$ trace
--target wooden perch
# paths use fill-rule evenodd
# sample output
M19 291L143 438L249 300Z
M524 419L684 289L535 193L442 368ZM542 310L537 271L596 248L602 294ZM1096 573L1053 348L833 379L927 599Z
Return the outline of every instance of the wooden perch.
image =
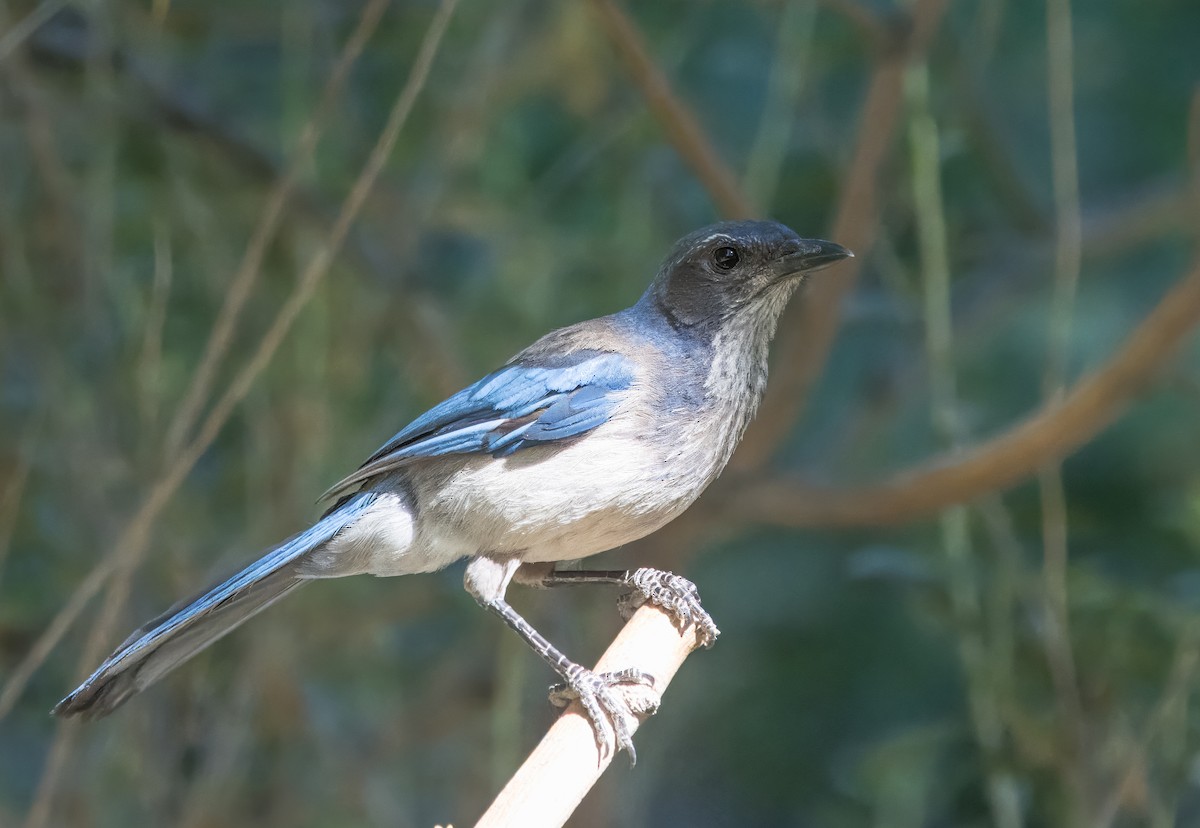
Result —
M476 824L476 828L556 828L563 825L614 758L613 753L602 759L591 725L575 701L561 715ZM659 608L646 603L636 612L599 660L595 668L598 673L633 667L655 676L655 691L661 695L685 659L697 646L695 630L690 626L681 634L672 620Z

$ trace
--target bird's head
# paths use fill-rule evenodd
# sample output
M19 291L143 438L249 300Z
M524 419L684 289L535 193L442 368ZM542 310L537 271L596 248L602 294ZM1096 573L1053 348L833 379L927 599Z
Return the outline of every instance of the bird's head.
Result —
M712 325L720 326L725 320L745 314L769 316L772 331L774 319L805 275L852 255L846 248L832 242L802 238L786 226L772 221L740 221L718 223L694 232L679 241L663 264L645 299L651 301L677 325L687 326Z

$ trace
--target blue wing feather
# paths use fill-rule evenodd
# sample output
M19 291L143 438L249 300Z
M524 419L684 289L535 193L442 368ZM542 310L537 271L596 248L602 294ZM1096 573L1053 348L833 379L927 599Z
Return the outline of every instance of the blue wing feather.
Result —
M550 361L531 362L518 359L454 395L414 420L371 456L359 470L333 487L326 495L341 492L355 484L414 459L454 454L485 453L500 458L532 445L545 444L580 436L606 422L624 392L632 384L634 377L632 362L618 354L584 349Z

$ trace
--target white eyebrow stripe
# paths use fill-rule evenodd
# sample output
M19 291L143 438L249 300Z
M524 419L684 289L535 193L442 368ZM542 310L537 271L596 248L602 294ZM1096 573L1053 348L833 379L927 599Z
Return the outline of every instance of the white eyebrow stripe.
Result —
M697 244L703 244L719 238L730 242L730 237L726 234L722 232L717 232L710 235L697 241Z

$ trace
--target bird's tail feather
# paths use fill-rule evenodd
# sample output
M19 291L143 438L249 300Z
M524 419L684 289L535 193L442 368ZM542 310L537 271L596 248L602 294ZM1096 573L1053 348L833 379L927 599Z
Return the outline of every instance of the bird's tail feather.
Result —
M289 539L237 574L196 596L177 605L137 630L113 652L83 684L54 707L53 714L66 717L81 715L88 718L104 716L178 665L306 581L297 575L296 563L302 556L332 539L340 530L352 523L374 499L374 494L365 493L348 499L307 530Z

